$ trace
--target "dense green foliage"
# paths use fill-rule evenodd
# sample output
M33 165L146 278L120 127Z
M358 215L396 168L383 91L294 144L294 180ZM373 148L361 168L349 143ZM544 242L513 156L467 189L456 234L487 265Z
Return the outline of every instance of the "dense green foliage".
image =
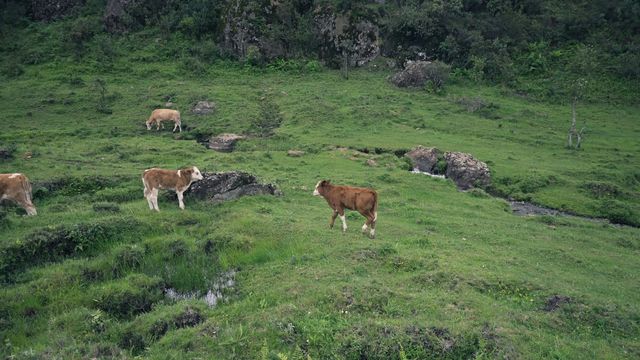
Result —
M395 59L400 67L406 59L426 58L440 60L452 65L456 75L478 81L501 82L525 95L565 102L576 92L576 82L586 80L579 96L592 100L637 102L637 97L627 95L630 91L637 94L640 77L640 5L634 0L598 1L499 0L377 1L287 0L283 1L141 0L129 2L122 16L109 17L105 1L89 1L53 18L55 22L50 27L29 20L43 4L36 2L26 5L22 1L5 0L2 4L2 73L9 78L21 76L26 65L55 61L68 56L84 63L92 62L104 69L113 69L114 61L136 48L148 50L140 60L163 59L180 61L187 70L201 75L215 61L234 59L258 66L289 59L320 59L329 67L341 66L343 54L353 51L357 41L353 26L362 20L375 25L382 55ZM320 20L328 17L337 22L335 39L319 28Z

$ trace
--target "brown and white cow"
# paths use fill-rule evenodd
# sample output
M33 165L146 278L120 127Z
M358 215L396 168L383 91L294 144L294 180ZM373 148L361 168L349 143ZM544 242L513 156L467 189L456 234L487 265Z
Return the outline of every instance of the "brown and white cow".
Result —
M36 215L37 213L36 209L32 202L32 187L27 177L20 173L14 173L12 174L0 174L0 202L4 200L10 200L15 202L25 209L28 215Z
M175 123L173 130L174 133L178 128L181 133L181 119L179 111L170 109L155 109L151 114L149 118L146 122L147 129L150 130L153 124L156 123L156 130L159 130L162 125L163 130L164 128L163 121L171 121Z
M156 168L148 169L144 171L142 178L144 186L144 195L147 200L151 210L159 211L157 199L159 189L173 190L177 193L180 209L184 209L183 194L194 181L202 180L203 176L196 166L191 167L178 170L168 170Z
M336 217L339 215L342 222L342 228L344 233L347 229L346 221L344 209L356 210L366 218L366 221L362 228L362 232L366 233L368 227L370 227L370 238L375 238L375 229L377 218L377 193L373 189L333 185L327 180L323 180L318 182L313 193L314 196L322 196L333 210L333 214L330 221L330 228L333 228Z

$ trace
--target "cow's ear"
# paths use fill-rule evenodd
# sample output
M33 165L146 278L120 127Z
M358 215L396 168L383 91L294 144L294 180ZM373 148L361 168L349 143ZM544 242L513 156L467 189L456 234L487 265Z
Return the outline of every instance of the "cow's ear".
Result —
M185 173L186 173L190 174L194 172L193 168L187 168L182 171Z

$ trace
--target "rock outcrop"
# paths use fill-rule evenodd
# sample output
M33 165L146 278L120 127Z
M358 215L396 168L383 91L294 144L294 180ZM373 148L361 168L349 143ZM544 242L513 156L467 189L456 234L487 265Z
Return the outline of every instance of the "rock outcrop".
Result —
M199 101L191 108L191 113L197 115L205 115L213 113L216 109L216 105L215 102L209 101Z
M442 153L440 150L434 147L427 148L422 146L419 146L404 155L411 160L413 168L418 170L418 171L431 173L434 174L438 172L435 171L438 160Z
M379 37L379 28L374 24L365 20L355 20L344 14L337 14L331 7L321 7L316 10L314 14L314 28L315 36L319 43L320 57L330 65L341 67L344 55L346 54L350 67L361 66L374 59L380 54Z
M229 133L225 133L216 136L209 139L207 146L210 149L221 152L232 152L234 149L237 141L245 137L240 135Z
M257 181L256 177L248 173L232 171L234 172L203 173L203 180L193 183L185 195L191 197L201 200L214 201L225 201L235 199L242 196L255 195L274 195L279 196L281 193L274 184L261 184Z
M446 152L444 158L447 164L445 175L448 178L452 179L460 189L465 190L478 186L482 187L487 186L491 183L490 171L487 164L474 158L472 155L466 153L456 152Z

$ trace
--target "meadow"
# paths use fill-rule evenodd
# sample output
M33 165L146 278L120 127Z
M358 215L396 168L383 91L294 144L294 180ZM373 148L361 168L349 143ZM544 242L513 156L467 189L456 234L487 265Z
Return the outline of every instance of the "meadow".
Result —
M454 79L442 94L396 88L387 81L389 70L371 67L351 72L346 80L336 71L285 72L220 63L195 76L171 61L152 61L141 51L115 61L106 72L90 62L55 61L27 67L22 76L6 80L0 90L5 112L0 144L13 150L14 157L0 162L0 172L24 172L33 181L38 217L24 217L21 209L6 205L0 214L0 333L2 358L155 358L285 359L562 358L636 358L640 356L640 230L639 110L637 104L579 103L578 122L587 124L587 136L580 151L564 147L572 111L568 105L539 101L500 87L481 86ZM179 210L176 201L161 196L159 213L150 212L142 193L141 172L148 167L177 168L193 164L205 172L244 170L280 187L284 196L254 196L223 203L200 202L186 197L186 211ZM493 187L459 192L452 182L409 172L409 163L400 154L418 145L471 153L491 167ZM327 228L331 211L323 200L311 195L316 182L328 178L334 183L374 187L379 193L377 238L372 241L359 233L364 218L349 212L347 234ZM247 132L265 97L275 104L285 120L272 137L243 139L232 154L210 151L197 141L212 134ZM149 113L169 100L183 113L183 133L147 131L143 124ZM505 197L566 211L583 217L514 216ZM190 106L198 100L213 100L218 107L214 115L190 115ZM201 298L222 280L231 281L214 308ZM173 300L165 295L167 289L197 297ZM471 112L465 104L478 98L487 106ZM287 157L290 148L306 151L302 157Z

